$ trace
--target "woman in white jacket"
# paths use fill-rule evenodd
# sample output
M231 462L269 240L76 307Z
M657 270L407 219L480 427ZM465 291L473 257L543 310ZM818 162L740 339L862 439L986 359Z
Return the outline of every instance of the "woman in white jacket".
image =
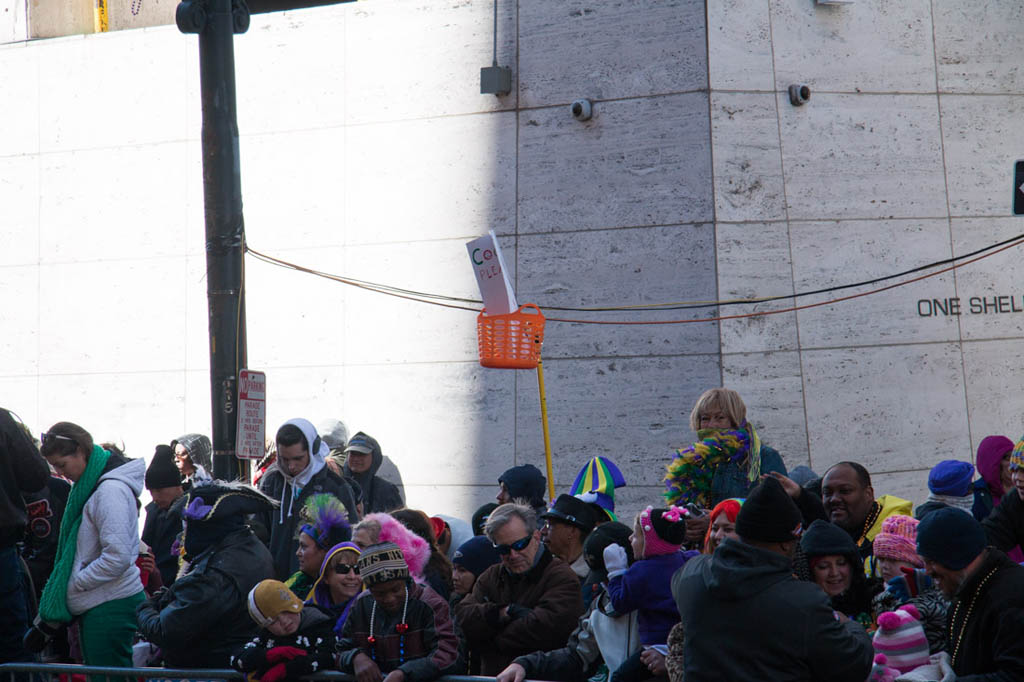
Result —
M68 622L74 617L80 617L81 647L86 665L130 667L132 663L132 646L136 625L135 608L144 598L139 570L135 564L139 549L138 524L138 497L143 487L145 468L143 459L131 460L95 445L90 434L81 427L68 422L59 422L41 436L43 455L59 474L71 480L73 484L61 524L57 556L53 572L44 589L39 605L39 620L51 624Z

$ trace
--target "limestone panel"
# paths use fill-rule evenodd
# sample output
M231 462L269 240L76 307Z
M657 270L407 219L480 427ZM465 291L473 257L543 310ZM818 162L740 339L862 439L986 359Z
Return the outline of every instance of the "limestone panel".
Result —
M791 107L786 93L779 93L783 160L790 219L921 217L946 216L943 168L936 101L934 96L819 94L803 107Z
M1016 138L1017 124L1024 112L1024 96L967 96L945 95L940 99L946 168L949 190L950 215L967 217L1009 215L1012 210L1013 162L1021 156L1017 146L1008 142Z
M250 367L292 367L336 365L342 362L345 338L343 316L339 313L344 309L346 293L343 285L323 278L271 265L249 257L246 262L246 298L248 327L248 354ZM286 260L322 271L335 271L342 260L342 251L339 247L289 251L279 254Z
M482 505L491 502L495 502L496 486L482 485L463 485L453 483L437 485L405 485L406 506L411 509L419 509L432 516L440 514L449 517L454 517L470 523L474 513Z
M417 0L403 3L355 3L344 7L346 18L344 40L347 69L344 74L348 123L363 123L509 109L515 106L516 77L516 3L498 3L498 65L512 67L512 95L499 97L480 93L480 68L492 65L494 20L493 3Z
M39 155L0 157L0 205L3 217L3 226L0 230L0 265L19 265L37 263L39 259Z
M183 255L185 238L183 195L186 187L186 143L173 143L46 154L40 157L39 202L40 262L70 262L160 256ZM117 239L105 238L116 228Z
M190 255L205 255L205 215L202 158L201 143L197 140L189 140L185 142L186 148L185 184L184 205L186 233L184 241L186 252ZM247 165L243 163L241 169L241 174L243 181L247 174ZM243 189L243 214L245 214L246 202L246 196Z
M772 55L771 31L768 0L738 3L721 0L710 0L707 5L709 67L710 85L713 90L750 90L771 91L775 89Z
M194 45L190 38L168 28L150 31L128 31L64 39L50 43L39 54L39 145L42 152L141 144L184 139L186 132L186 72L184 67L187 48ZM153 188L159 188L161 177L150 177Z
M39 432L48 428L49 424L41 424L38 415L38 376L29 377L0 377L0 405L16 414L31 431L36 438Z
M36 153L39 149L40 94L39 89L39 56L41 51L24 43L0 47L0 81L5 85L0 98L0 104L4 112L4 126L8 134L0 135L0 157ZM5 38L3 19L0 19L0 41Z
M545 380L556 487L568 487L584 462L595 455L607 456L618 464L627 481L635 485L659 486L674 449L692 444L694 435L689 428L689 413L700 394L708 388L722 385L717 355L677 357L551 360L545 363ZM521 372L517 387L516 449L518 463L544 461L544 450L541 417L536 378L528 372Z
M793 287L788 227L785 222L768 223L718 224L716 232L718 289L720 300L748 299L792 295ZM798 347L796 313L788 312L721 321L721 341L723 353L751 352L777 350L794 350ZM724 316L766 312L793 307L793 298L769 302L719 307L719 313Z
M183 421L179 427L179 434L188 433L202 433L208 435L212 434L211 387L209 369L185 371L185 399ZM267 424L268 437L272 437L278 424ZM273 398L279 397L281 392L275 391ZM176 434L171 434L168 438L174 438Z
M162 257L145 259L40 265L39 308L46 313L39 317L40 369L41 374L117 372L121 373L183 370L185 357L185 341L175 328L175 322L184 319L185 305L182 291L173 275L185 269L185 257Z
M707 88L707 54L704 3L696 0L615 0L597 3L575 0L554 3L541 0L528 0L519 3L520 32L519 55L519 89L521 106L567 105L579 97L602 100L698 90Z
M520 302L536 302L543 306L597 307L639 305L682 301L706 301L715 299L713 225L705 224L520 236L516 294ZM702 354L719 352L718 324L706 322L658 325L591 325L551 322L545 328L544 358ZM562 318L613 321L675 320L713 317L715 308L691 310L592 312L548 310L545 315Z
M272 131L297 130L343 125L345 118L345 47L342 37L345 31L345 14L342 6L331 6L307 11L253 15L249 30L244 34L234 36L236 78L237 116L240 134L248 134ZM189 49L198 50L194 44Z
M190 370L198 370L207 371L210 363L209 354L209 316L207 262L205 254L186 256L184 272L179 273L177 281L173 286L183 293L185 312L181 327L185 341L185 369Z
M16 41L26 41L28 37L27 3L23 1L8 2L0 18L0 43L10 43Z
M514 371L486 369L473 362L363 366L346 368L342 418L352 431L363 430L378 439L384 452L399 469L405 485L469 484L493 485L502 471L506 469L514 451Z
M328 417L339 418L347 423L352 434L356 430L343 414L341 405L343 393L346 389L344 378L344 368L337 366L317 366L265 368L249 363L252 368L265 369L267 378L267 433L272 437L283 423L289 419L300 417L306 418L315 424ZM385 444L384 453L389 454Z
M346 139L344 200L346 216L346 241L351 244L395 242L453 238L473 238L493 229L500 234L512 233L515 228L515 113L500 113L483 116L458 116L406 122L350 127Z
M983 260L965 265L956 271L957 292L961 305L960 324L964 340L1016 337L1024 337L1024 292L1018 275L1021 247L1017 246L990 256ZM1020 218L978 218L974 219L956 219L952 221L954 254L961 255L1016 237L1022 233Z
M564 107L528 111L519 116L519 233L523 233L616 227L704 222L712 219L710 136L707 93L693 93L595 104L593 119L581 124Z
M108 0L109 30L114 31L164 25L174 25L176 8L179 0Z
M944 459L965 459L961 453L940 455L936 453L935 461L926 468L909 471L897 471L890 473L871 471L871 480L876 498L887 494L911 501L914 509L925 502L929 494L927 484L930 467Z
M22 376L34 374L39 367L39 328L42 311L40 307L40 282L39 269L35 266L0 267L0 299L5 303L0 308L0 328L6 331L0 335L0 376Z
M726 93L714 92L711 107L716 219L720 221L755 221L785 219L786 215L776 98L773 93Z
M1024 345L1018 338L964 343L964 364L967 381L968 416L970 421L972 442L969 449L956 454L958 458L965 459L968 454L973 454L983 438L989 435L1004 435L1016 442L1021 436L1024 404L1019 387L1024 379Z
M772 353L731 354L722 356L723 385L738 392L747 406L747 418L757 430L763 442L777 450L782 456L788 469L809 463L806 416L799 354L795 352Z
M895 220L891 221L857 221L792 223L791 228L795 289L799 292L844 285L890 275L950 257L949 230L947 220ZM960 337L955 316L932 315L934 302L948 306L947 300L956 296L951 272L928 279L860 298L798 311L802 347L837 347L915 342L954 341ZM798 299L801 305L836 299L872 290L909 279L905 278Z
M871 471L892 471L930 468L937 453L960 453L968 450L969 444L961 355L958 344L944 343L849 349L803 351L804 390L807 409L812 468L820 473L839 460L857 460Z
M89 431L97 443L107 441L120 445L129 457L150 457L156 444L165 443L181 433L184 405L184 375L180 371L148 371L136 373L120 372L39 376L39 413L41 428L46 428L59 421L73 421Z
M812 87L812 105L815 90L838 91L935 92L935 73L930 0L911 0L895 3L884 0L858 0L855 6L824 6L811 2L794 2L790 0L771 0L772 28L777 89L785 91L790 83L806 83Z
M254 249L266 252L281 249L312 248L318 246L340 246L344 239L344 181L345 135L343 127L243 137L240 142L242 187L247 241Z
M344 317L346 364L403 363L453 361L476 361L478 357L476 324L477 312L426 304L345 286L346 298L344 309L338 312ZM380 282L414 291L438 293L460 298L479 299L480 295L463 239L401 244L351 246L345 249L340 271L352 278ZM514 238L500 240L506 265L514 279L515 255ZM479 304L455 301L454 305L479 308ZM388 321L376 325L373 320Z
M937 0L933 2L935 45L938 68L938 85L941 92L1016 93L1024 92L1024 71L1022 71L1018 46L1020 33L1024 25L1024 15L1019 4L989 0L964 4L953 0Z

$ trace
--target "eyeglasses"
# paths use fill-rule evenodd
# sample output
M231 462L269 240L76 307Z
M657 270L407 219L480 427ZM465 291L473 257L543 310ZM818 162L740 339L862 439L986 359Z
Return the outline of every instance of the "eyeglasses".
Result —
M493 547L500 556L509 555L512 551L521 552L529 545L533 538L533 534L531 533L523 538L510 544L493 544Z
M44 432L40 434L40 442L44 443L51 439L62 440L77 444L77 441L70 437L59 434Z
M358 565L350 565L338 562L333 569L336 574L342 575L346 575L351 572L359 576L359 570Z

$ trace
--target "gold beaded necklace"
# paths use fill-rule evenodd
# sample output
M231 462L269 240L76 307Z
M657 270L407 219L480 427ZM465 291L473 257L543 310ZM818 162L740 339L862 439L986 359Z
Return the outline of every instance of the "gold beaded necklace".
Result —
M872 509L865 521L862 531L856 544L859 547L866 538L869 529L872 527L881 511L881 505L877 501L872 503Z
M975 604L983 589L985 584L1000 567L995 565L989 572L980 582L975 592L961 625L953 651L951 659L951 665L955 666L960 645L965 632L967 623L971 617ZM951 626L955 623L962 601L961 599L957 603L950 621Z

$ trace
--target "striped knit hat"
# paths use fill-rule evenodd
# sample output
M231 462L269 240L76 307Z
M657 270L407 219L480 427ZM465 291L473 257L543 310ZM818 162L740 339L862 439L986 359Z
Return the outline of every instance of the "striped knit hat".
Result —
M881 530L876 536L873 542L873 553L875 557L905 562L913 565L918 568L924 568L924 562L916 551L916 541L918 520L908 516L895 514L888 517L883 521Z
M1015 445L1010 456L1010 465L1011 469L1015 469L1024 467L1024 436Z
M905 604L894 611L882 613L878 618L878 630L874 633L873 645L876 653L883 654L887 657L887 664L905 674L916 668L929 663L929 645L920 621L920 614L913 604Z
M385 542L365 548L358 561L359 572L364 584L368 588L373 585L394 580L401 580L408 579L410 575L409 569L401 549L397 544L390 542Z

